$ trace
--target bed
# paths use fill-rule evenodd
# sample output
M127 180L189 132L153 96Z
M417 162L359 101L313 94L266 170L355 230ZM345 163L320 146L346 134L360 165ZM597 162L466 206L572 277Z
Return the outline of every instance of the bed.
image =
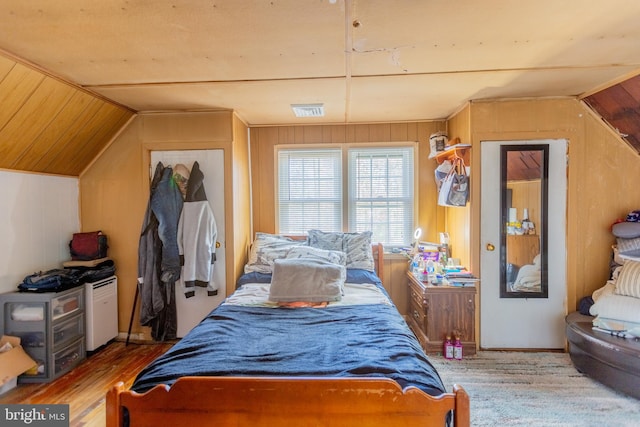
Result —
M247 270L238 281L238 289L170 350L139 373L130 390L126 390L123 383L116 384L107 394L107 426L203 425L266 426L368 426L469 425L469 399L463 388L457 385L448 393L439 376L385 291L380 280L383 263L382 245L368 245L368 254L373 262L374 269L359 268L358 262L347 264L340 294L334 301L272 301L283 275L296 278L297 261L308 263L309 248L297 248L304 256L291 260L279 260L285 250L271 250L268 261L253 249L248 265L259 268ZM289 238L268 236L274 240L297 241ZM287 250L287 258L295 250ZM327 246L335 247L335 241Z

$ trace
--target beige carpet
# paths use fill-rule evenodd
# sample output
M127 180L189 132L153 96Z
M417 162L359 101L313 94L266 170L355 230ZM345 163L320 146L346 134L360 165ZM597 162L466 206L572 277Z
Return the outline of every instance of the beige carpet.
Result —
M547 352L507 352L481 351L477 355L466 357L461 361L447 360L440 356L430 356L431 360L438 370L446 387L450 391L454 383L462 385L470 396L471 426L586 426L600 427L611 426L640 426L640 401L616 392L585 376L575 369L568 354Z

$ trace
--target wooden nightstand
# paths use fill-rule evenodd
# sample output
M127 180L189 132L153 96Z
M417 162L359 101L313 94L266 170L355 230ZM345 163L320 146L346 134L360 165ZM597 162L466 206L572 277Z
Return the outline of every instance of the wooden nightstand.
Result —
M412 272L407 272L409 292L408 299L409 308L407 317L407 321L426 353L442 353L444 341L449 334L453 340L453 332L457 331L460 335L464 355L471 355L476 353L475 331L475 304L476 286L470 286L459 287L453 286L433 285L420 281Z

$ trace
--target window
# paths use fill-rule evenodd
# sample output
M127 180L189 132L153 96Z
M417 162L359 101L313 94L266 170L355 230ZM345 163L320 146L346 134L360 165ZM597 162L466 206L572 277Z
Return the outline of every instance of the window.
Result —
M340 149L331 149L315 150L299 149L297 150L279 150L278 155L278 224L280 233L289 234L304 234L310 229L314 228L326 231L342 231L342 153Z
M277 160L278 180L278 231L284 234L302 234L313 228L325 231L346 231L357 232L369 230L373 231L373 240L389 245L403 245L411 242L414 226L414 146L398 146L394 147L299 148L283 148L278 150ZM343 180L343 169L347 175Z
M375 239L388 245L403 245L411 242L413 234L413 205L414 195L413 186L414 182L413 171L413 149L408 146L398 148L383 148L349 149L349 205L348 209L349 225L349 230L358 232L367 230L371 230Z

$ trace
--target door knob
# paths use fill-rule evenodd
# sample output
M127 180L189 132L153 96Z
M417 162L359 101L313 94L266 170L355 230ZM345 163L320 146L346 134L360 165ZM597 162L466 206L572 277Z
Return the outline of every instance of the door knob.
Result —
M495 246L493 244L489 243L486 246L487 251L493 251L495 250Z

